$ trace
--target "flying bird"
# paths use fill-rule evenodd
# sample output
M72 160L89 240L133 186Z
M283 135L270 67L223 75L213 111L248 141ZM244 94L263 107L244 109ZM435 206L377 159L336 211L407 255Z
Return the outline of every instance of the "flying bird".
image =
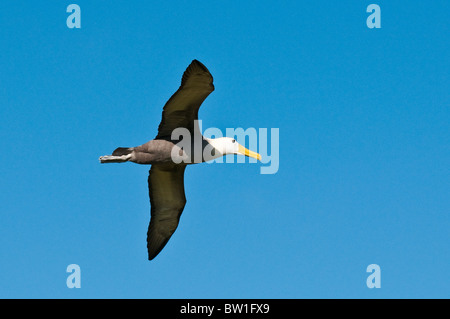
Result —
M167 243L178 226L180 218L186 203L184 187L184 172L187 165L203 162L229 154L238 154L243 155L261 160L261 156L257 153L249 150L237 143L235 139L227 137L213 139L202 137L198 123L198 112L201 105L210 93L214 91L213 78L207 68L199 61L193 60L183 74L180 87L167 102L163 108L162 117L156 137L148 142L137 147L118 147L111 155L101 156L99 159L101 163L119 163L129 161L140 164L151 164L148 180L151 214L147 235L148 260L152 260L157 256Z

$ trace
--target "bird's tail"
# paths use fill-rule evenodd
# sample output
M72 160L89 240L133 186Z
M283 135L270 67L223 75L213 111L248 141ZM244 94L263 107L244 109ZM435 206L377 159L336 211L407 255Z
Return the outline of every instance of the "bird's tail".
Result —
M115 150L114 151L112 155L101 156L99 159L101 163L117 163L126 162L131 159L133 148L126 148L120 147Z
M115 150L114 151L112 155L115 156L119 156L126 155L130 154L133 150L133 148L128 148L120 147Z

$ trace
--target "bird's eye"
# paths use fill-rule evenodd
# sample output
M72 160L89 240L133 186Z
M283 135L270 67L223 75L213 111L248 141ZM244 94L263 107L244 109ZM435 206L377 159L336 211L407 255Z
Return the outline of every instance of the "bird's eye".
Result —
M237 142L233 139L232 142L233 143Z

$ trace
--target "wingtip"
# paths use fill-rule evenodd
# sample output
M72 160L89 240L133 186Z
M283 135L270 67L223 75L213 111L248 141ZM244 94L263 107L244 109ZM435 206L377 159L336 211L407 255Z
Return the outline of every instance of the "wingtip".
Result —
M205 71L209 73L209 71L205 65L203 63L196 59L193 59L191 63L191 65L196 65L198 66Z
M196 59L194 59L188 66L183 74L181 81L181 87L187 82L189 77L194 74L201 74L202 76L209 77L209 81L213 92L214 88L213 84L212 86L213 78L207 67L202 63Z

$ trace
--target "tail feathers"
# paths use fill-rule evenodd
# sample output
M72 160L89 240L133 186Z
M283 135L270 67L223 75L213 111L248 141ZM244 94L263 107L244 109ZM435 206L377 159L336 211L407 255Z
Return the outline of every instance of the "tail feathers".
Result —
M119 147L114 151L112 155L108 155L102 156L99 159L101 163L117 163L126 162L132 159L132 156L133 148L125 148Z
M133 151L132 148L128 148L120 147L115 150L114 151L112 154L114 156L118 156L127 155L129 154Z

